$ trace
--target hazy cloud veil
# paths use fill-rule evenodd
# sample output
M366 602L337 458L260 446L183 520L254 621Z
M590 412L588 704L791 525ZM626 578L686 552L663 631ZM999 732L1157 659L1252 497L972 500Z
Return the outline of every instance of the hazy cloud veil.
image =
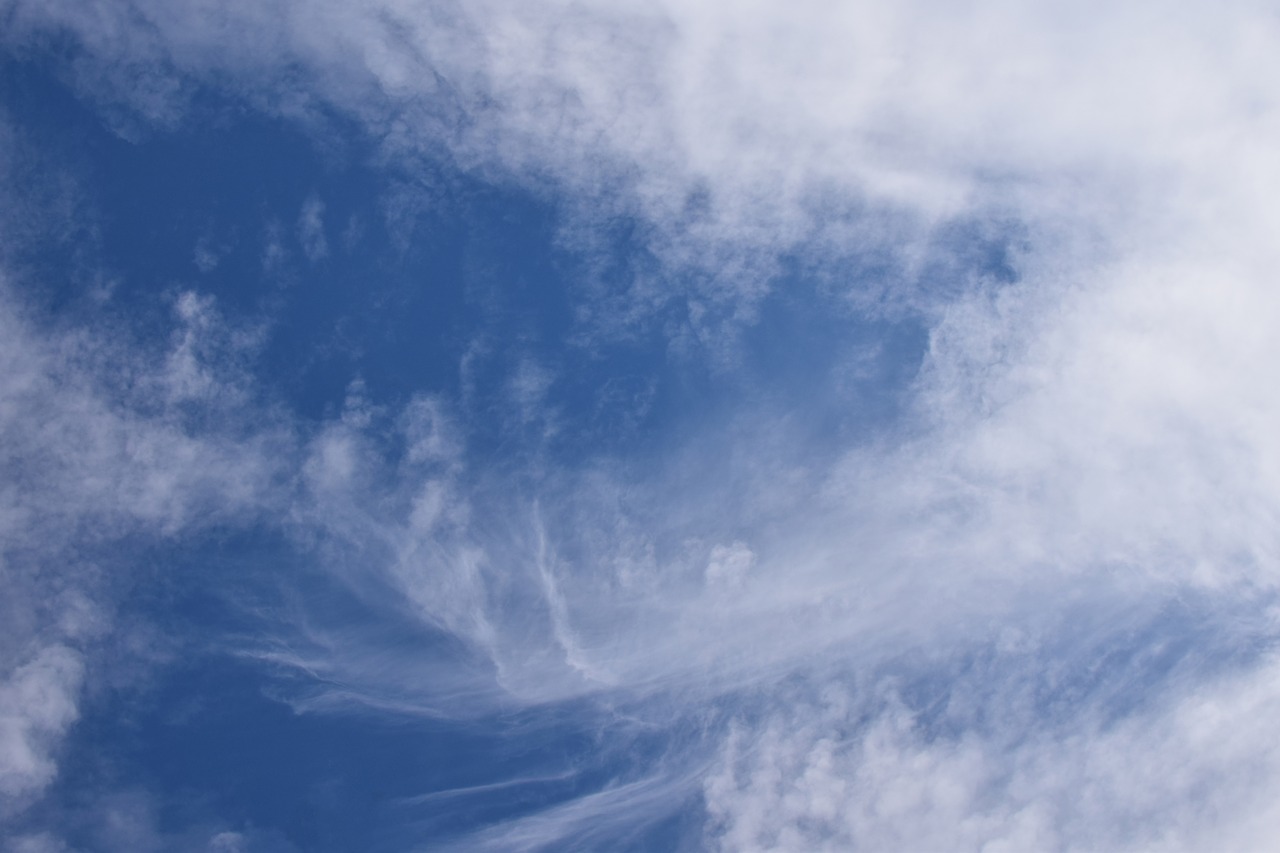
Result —
M10 849L347 849L341 840L301 837L191 781L181 797L140 773L123 796L95 788L106 749L94 714L182 721L200 704L158 684L196 659L232 659L298 732L315 721L450 745L409 752L439 781L406 791L358 754L342 758L370 792L339 807L379 815L364 849L1058 850L1267 849L1280 826L1276 577L1280 559L1280 288L1280 49L1280 15L1266 3L753 2L266 2L0 2L7 75L46 81L79 129L4 88L0 281L0 817ZM242 211L206 206L184 185L111 189L105 175L134 152L200 187L232 186L249 161L221 161L198 141L244 125L267 167ZM220 622L176 613L194 588L224 606ZM161 221L128 255L113 221ZM171 199L201 213L148 212L138 199Z

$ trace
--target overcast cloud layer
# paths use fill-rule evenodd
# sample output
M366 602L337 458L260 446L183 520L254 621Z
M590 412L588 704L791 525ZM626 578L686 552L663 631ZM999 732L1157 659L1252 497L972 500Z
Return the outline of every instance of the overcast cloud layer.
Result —
M114 2L0 2L0 43L13 82L0 118L0 822L8 849L981 850L1267 849L1280 829L1276 580L1280 569L1280 288L1280 109L1280 16L1265 3L746 3ZM165 728L242 700L182 692L230 666L268 709L233 718L298 740L297 771L236 768L296 780L320 738L389 737L388 758L344 753L332 779L332 834L300 836L289 789L253 815L197 770L167 791L157 768L187 748ZM110 188L130 154L215 193L244 173L255 202L219 208L179 181ZM199 141L266 126L225 161ZM122 250L125 221L161 223Z

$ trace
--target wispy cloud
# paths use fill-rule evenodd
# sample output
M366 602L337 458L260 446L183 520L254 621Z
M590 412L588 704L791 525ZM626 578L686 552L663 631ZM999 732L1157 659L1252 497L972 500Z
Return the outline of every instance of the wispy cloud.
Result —
M324 215L325 205L318 195L312 194L305 201L300 212L297 227L298 238L309 261L315 263L325 258L328 254L328 243L325 232Z
M278 450L289 447L289 436L269 426L256 430L238 417L244 400L234 361L227 358L246 342L218 319L211 301L187 293L174 302L175 328L171 347L160 353L135 353L126 338L42 325L6 284L0 296L0 363L4 366L0 388L0 466L6 486L0 494L0 569L5 585L3 630L0 634L0 774L5 814L19 812L55 778L61 738L79 715L80 695L110 631L118 590L127 584L128 560L120 551L124 540L161 541L204 526L255 516L274 500Z

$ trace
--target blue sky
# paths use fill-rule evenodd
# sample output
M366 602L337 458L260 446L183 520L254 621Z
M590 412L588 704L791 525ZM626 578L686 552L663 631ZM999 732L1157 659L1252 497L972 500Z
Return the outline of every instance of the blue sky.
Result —
M1280 482L1276 201L1280 19L1262 4L899 2L824 3L319 2L0 0L0 849L8 851L704 851L1268 849L1278 826L1277 663Z

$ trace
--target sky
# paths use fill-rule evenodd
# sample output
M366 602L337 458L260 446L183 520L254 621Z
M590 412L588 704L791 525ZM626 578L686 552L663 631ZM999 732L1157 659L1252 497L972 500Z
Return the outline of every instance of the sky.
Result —
M1280 828L1280 383L1280 193L1280 13L1268 2L933 0L612 0L0 0L0 850L10 853L85 851L977 851L1266 850Z

